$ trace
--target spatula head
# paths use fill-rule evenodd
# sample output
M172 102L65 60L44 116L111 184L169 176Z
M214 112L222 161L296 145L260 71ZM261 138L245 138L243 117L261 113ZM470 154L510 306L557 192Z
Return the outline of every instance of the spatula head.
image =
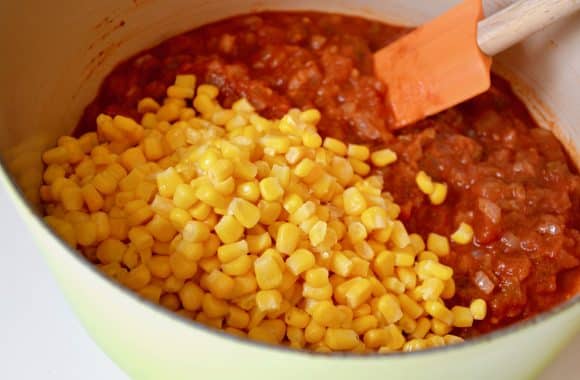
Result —
M490 88L490 74L491 58L480 51L477 42L477 23L483 16L481 0L466 0L455 7L374 54L375 75L387 85L388 91L387 100L392 108L395 120L395 127L402 127L453 106L485 91Z

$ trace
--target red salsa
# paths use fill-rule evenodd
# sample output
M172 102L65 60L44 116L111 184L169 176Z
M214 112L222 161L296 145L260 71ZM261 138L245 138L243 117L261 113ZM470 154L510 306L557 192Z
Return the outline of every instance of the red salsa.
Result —
M561 145L551 132L538 128L523 105L513 94L507 82L494 76L490 91L467 102L401 131L390 132L390 110L385 104L386 88L373 76L372 53L405 33L407 29L354 17L315 13L262 13L241 16L211 24L173 38L122 63L106 79L95 101L87 107L77 131L95 130L94 119L101 112L139 117L135 112L137 101L148 96L161 100L176 74L194 73L201 81L219 86L222 105L227 106L245 96L262 115L279 118L292 107L320 109L322 116L319 128L323 134L376 147L388 146L399 154L398 162L380 171L385 179L385 187L402 207L401 217L409 231L424 234L431 230L449 236L462 221L474 227L475 236L472 244L451 246L453 252L442 260L454 268L457 291L453 302L464 304L475 298L486 299L491 315L467 331L458 331L465 336L481 333L526 318L573 296L578 290L580 259L580 179ZM449 184L449 194L443 205L433 206L415 183L415 175L422 169L435 179Z

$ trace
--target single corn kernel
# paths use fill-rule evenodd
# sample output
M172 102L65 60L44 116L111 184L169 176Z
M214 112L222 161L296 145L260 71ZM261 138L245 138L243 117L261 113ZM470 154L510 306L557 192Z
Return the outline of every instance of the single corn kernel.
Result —
M325 343L330 349L339 351L350 350L354 349L358 345L360 341L358 336L355 331L350 329L346 329L328 328L325 333L324 340Z
M444 236L435 233L431 233L428 235L427 244L428 250L440 256L444 256L448 255L450 251L448 239Z
M445 200L447 195L448 189L448 185L444 183L435 183L434 186L433 191L429 194L429 198L432 204L435 205L441 205Z
M229 276L218 270L213 270L208 274L207 278L208 290L217 298L222 299L226 299L230 297L233 291L235 284L234 280Z
M388 323L394 323L398 321L403 317L403 313L400 305L398 300L393 296L389 294L385 294L378 299L377 305L377 309L382 315Z
M352 309L354 309L368 301L372 294L372 287L371 283L368 279L364 278L358 278L357 281L350 286L345 295L348 306Z
M459 306L454 306L451 310L454 316L453 319L453 327L464 328L471 327L473 324L473 316L470 309L471 308Z
M390 149L386 148L381 150L376 151L371 154L371 161L375 166L379 167L383 167L389 165L397 160L397 154Z
M315 256L309 250L305 249L298 249L291 254L286 261L286 264L289 269L291 273L297 276L302 273L312 268L315 264Z
M264 312L268 312L277 311L280 309L282 302L282 294L278 290L273 289L269 290L261 290L256 293L256 305L259 310Z
M361 192L355 187L350 187L345 190L343 194L344 205L344 209L347 215L355 216L362 214L363 211L367 209L367 203L365 198Z
M273 257L269 255L264 254L254 262L254 271L256 276L256 280L259 287L264 290L274 289L281 285L283 278L283 273L281 268L279 264Z
M389 221L386 213L383 208L374 206L375 207L370 207L362 212L361 216L361 220L364 225L368 231L378 230L386 228Z
M217 224L214 228L217 235L222 242L227 244L237 241L242 237L244 232L244 228L242 224L232 215L224 215Z
M430 194L434 191L434 184L431 178L428 174L423 171L420 171L416 176L415 180L417 185L421 191L425 194L429 195Z
M289 223L283 223L279 228L276 237L276 249L282 253L289 254L293 253L296 249L298 242L300 238L300 231L296 225Z
M472 228L469 224L465 223L462 222L459 227L451 236L451 240L456 243L458 244L462 244L463 245L468 244L472 241L474 232Z
M239 241L234 243L225 244L219 247L217 251L218 259L223 263L228 263L240 257L249 253L248 243L244 240Z
M314 132L306 132L302 137L302 139L303 145L309 148L317 148L321 146L322 144L322 139L320 135L318 133Z
M474 320L484 320L486 316L487 312L487 307L486 302L482 299L476 299L471 302L470 307L471 312Z
M260 191L263 199L267 201L274 201L280 199L284 193L284 190L280 184L278 179L274 177L268 177L261 180L259 184Z
M370 152L368 147L363 145L351 144L349 144L347 150L347 155L351 158L353 158L362 161L367 161L370 156Z
M242 198L234 198L231 202L228 208L228 213L233 214L240 224L246 228L251 228L258 224L261 216L259 208L255 205Z
M309 232L309 240L313 246L317 246L321 244L325 239L327 235L328 228L326 222L322 221L317 221L312 227Z

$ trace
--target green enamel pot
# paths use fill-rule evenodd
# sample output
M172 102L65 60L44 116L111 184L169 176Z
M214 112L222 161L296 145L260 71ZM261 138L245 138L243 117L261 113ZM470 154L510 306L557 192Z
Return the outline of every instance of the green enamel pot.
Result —
M458 345L411 353L360 356L311 354L242 340L188 321L144 301L105 277L54 235L41 220L37 211L42 166L39 154L60 136L71 132L85 107L95 95L102 80L116 63L167 38L208 22L229 16L263 9L316 10L360 15L399 24L414 25L433 17L457 2L444 0L362 0L358 1L324 0L273 0L251 1L227 0L92 0L47 2L25 0L0 6L0 57L0 156L2 160L0 183L9 193L72 307L94 340L129 376L140 379L318 379L520 379L531 378L538 374L580 330L580 298L576 298L532 319ZM548 28L496 58L494 69L509 79L541 125L552 129L577 161L580 144L580 108L577 103L580 96L580 13ZM488 10L510 1L486 2Z

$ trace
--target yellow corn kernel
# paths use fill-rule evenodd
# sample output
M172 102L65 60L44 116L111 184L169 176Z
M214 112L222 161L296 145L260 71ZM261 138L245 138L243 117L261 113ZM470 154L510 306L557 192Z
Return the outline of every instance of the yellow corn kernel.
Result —
M439 260L439 255L438 257L435 253L428 251L421 251L417 257L417 261L431 260L434 261L438 262Z
M350 329L346 329L328 328L325 333L324 340L325 343L330 349L339 351L350 350L356 347L360 343L359 338L355 331Z
M379 347L387 345L390 339L390 335L388 329L376 328L367 330L364 334L364 338L363 339L365 344L368 348L375 349Z
M175 188L173 194L173 202L175 206L184 209L188 209L194 205L197 201L197 198L195 194L195 189L191 186L187 184L179 183Z
M371 283L368 279L364 278L357 278L357 280L350 286L345 295L348 306L352 309L356 308L367 301L371 296L373 289Z
M451 236L451 240L456 243L458 244L462 244L463 245L468 244L472 241L473 235L474 233L472 228L469 224L465 223L461 223L459 227Z
M260 190L257 182L245 182L238 185L236 189L236 195L248 201L253 202L257 202L260 197Z
M244 228L238 220L234 216L230 215L224 215L217 224L214 228L217 235L222 242L227 244L237 241L242 237L244 232Z
M142 264L131 270L123 280L123 283L128 287L133 290L138 290L144 288L151 280L151 274L148 268L143 264Z
M400 267L412 267L414 263L415 259L414 255L410 253L406 252L395 252L395 266Z
M243 255L233 260L228 263L222 264L222 271L227 274L231 276L239 276L244 275L250 271L253 264L253 261L251 257L247 255Z
M166 93L169 98L188 99L189 99L193 98L194 94L194 90L193 88L189 88L177 86L173 85L168 87Z
M165 243L171 241L177 232L169 220L160 215L154 215L150 222L147 225L147 229L156 240Z
M353 158L362 161L366 161L370 156L370 152L368 147L363 145L351 144L349 144L347 150L347 155L351 158Z
M406 289L410 290L415 289L417 281L417 275L415 271L411 268L401 267L397 267L395 271L400 281L405 285Z
M347 147L342 141L330 137L326 137L324 140L323 147L338 155L343 156L345 156L347 152Z
M97 229L96 224L92 221L85 221L78 223L75 227L75 232L78 244L82 246L87 247L93 245L97 242Z
M425 317L421 317L416 321L416 325L414 331L410 333L411 338L420 339L424 338L431 328L431 323L429 319Z
M277 320L264 320L258 325L250 329L247 336L251 339L260 341L265 343L274 344L279 344L283 339L286 333L286 327L283 321Z
M199 243L204 242L208 240L210 236L210 231L208 226L204 223L197 221L189 221L184 225L182 233L183 239L190 242Z
M434 205L441 205L445 200L447 195L448 189L448 185L444 183L434 183L434 188L432 192L429 196L430 202Z
M152 136L147 136L143 141L143 152L146 158L151 161L156 161L164 157L164 151L162 142L159 138Z
M240 329L246 329L250 321L250 317L248 313L242 309L238 307L233 306L229 308L229 313L226 319L226 324L229 326Z
M430 346L437 346L437 344L441 345L444 344L444 339L441 343L433 344L432 338L433 339L434 338L438 340L437 338L439 338L447 334L451 331L452 327L453 326L449 325L442 321L438 319L434 318L431 323L431 331L435 334L439 336L437 337L432 337L428 339L431 340ZM440 339L439 342L441 342Z
M383 167L389 165L397 160L397 154L390 149L386 148L381 150L376 151L371 154L371 161L375 166L379 167Z
M167 103L162 106L158 109L156 113L156 117L158 121L164 121L171 122L177 120L179 117L181 107L174 103Z
M426 301L424 305L425 307L425 311L430 315L435 318L443 322L448 325L452 325L454 321L454 313L445 307L441 302L437 301Z
M472 327L474 319L470 309L471 308L459 306L454 306L451 310L454 316L453 319L453 326L456 327L461 328Z
M458 336L448 334L444 336L444 339L445 345L449 345L456 344L464 342L464 339Z
M363 211L367 209L367 202L363 194L355 187L350 187L345 190L343 194L344 205L344 209L347 215L355 216L362 214Z
M379 278L383 279L393 275L394 274L395 258L395 253L390 251L381 251L375 258L372 265L373 270Z
M121 262L124 253L127 248L125 244L120 241L116 239L106 239L99 244L97 248L96 255L100 262L106 264L114 262Z
M260 289L267 290L276 288L281 285L283 278L283 273L281 268L279 264L273 257L269 255L264 254L254 262L254 271L256 276L256 280L258 285Z
M261 216L259 208L253 204L244 199L240 198L234 198L231 202L228 208L228 212L234 215L236 219L240 222L240 224L246 228L250 228L254 227L258 223Z
M181 75L176 75L175 83L174 81L175 86L185 88L195 88L196 84L196 76L192 74L179 74Z
M172 271L169 258L167 256L153 255L147 263L148 268L153 276L164 279L169 277L172 273Z
M293 253L296 249L298 242L300 238L300 230L294 224L288 223L283 223L279 228L276 237L276 249L282 253L289 254Z
M228 199L218 192L215 188L208 184L203 184L197 188L195 195L198 199L214 208L219 209L227 209L229 203Z
M444 281L451 279L453 272L452 268L431 260L427 260L419 263L417 270L418 273L426 277L434 277Z
M484 320L487 314L487 307L486 302L482 299L476 299L471 302L470 306L470 310L472 314L474 320Z
M267 201L274 201L280 199L284 193L284 190L280 184L278 179L274 177L268 177L260 180L259 186L262 198Z
M452 299L455 294L455 283L452 277L448 280L444 281L444 289L442 293L441 294L441 298L444 299Z
M309 298L321 301L331 299L333 291L332 285L328 284L322 287L313 287L306 283L303 286L303 291L302 293L304 297Z
M308 233L310 242L313 246L317 246L321 244L326 238L328 229L327 227L327 223L323 221L317 221L312 227Z
M153 98L148 97L141 99L138 103L137 108L138 112L143 114L149 112L156 112L160 107L160 106L157 101L156 102Z
M240 257L249 253L248 245L245 240L240 240L240 241L223 245L218 248L217 253L218 257L222 263L228 263Z
M309 109L302 112L301 112L300 116L300 120L305 123L310 124L316 125L320 120L321 116L320 112L316 109Z
M433 192L435 187L433 182L430 176L423 171L419 171L416 176L415 180L417 185L421 191L425 194L429 195Z
M379 311L388 323L394 323L398 321L402 318L403 314L399 300L395 297L389 294L385 294L378 299L377 306L378 311Z
M81 189L77 186L65 186L61 191L61 201L63 206L65 210L70 211L74 211L81 210L83 206L84 202L83 194Z
M444 282L437 278L428 278L423 281L422 285L417 288L423 300L437 300L441 295L444 289Z
M164 171L157 174L157 177L156 177L158 189L161 196L169 198L173 197L173 196L178 185L183 184L183 180L172 166Z
M370 172L370 167L367 163L357 159L351 158L350 157L349 161L355 173L360 176L367 176Z
M68 162L69 158L69 154L66 148L61 146L57 146L59 147L52 148L46 151L42 154L42 158L45 164L49 165L52 164L63 164Z
M320 288L325 286L329 284L328 270L325 268L314 268L307 271L305 275L305 281L311 286Z
M358 221L354 221L348 224L348 235L350 239L350 240L353 244L362 241L366 239L368 235L367 230L364 224Z
M320 135L318 133L314 132L306 132L302 137L302 141L303 145L309 148L317 148L321 146L322 144L322 139Z
M129 230L128 235L129 239L134 246L138 250L142 250L153 247L154 240L145 227L138 226L140 227L133 227Z
M376 329L379 323L378 319L373 315L365 315L356 318L352 322L352 329L359 335L364 335L368 331L372 329Z
M404 248L410 244L410 239L405 226L398 220L393 223L393 229L391 235L391 240L395 245L396 247L400 248Z
M189 260L193 261L197 261L203 257L204 247L202 243L188 242L190 241L182 240L177 244L176 251Z
M268 290L261 290L256 293L256 305L259 310L264 312L268 312L277 311L280 309L282 302L282 296L279 291L274 289Z
M272 202L263 200L259 200L258 207L260 210L260 215L261 213L260 222L264 225L270 225L274 223L278 218L281 214L282 208L281 204L277 202Z
M333 256L330 265L330 269L335 273L341 276L346 277L350 276L353 266L353 264L351 260L341 252L336 252Z
M378 230L386 228L389 221L386 213L384 209L379 207L373 206L375 207L370 207L362 212L361 216L361 220L364 225L368 231Z
M212 211L210 206L202 202L198 202L196 205L189 209L189 214L194 218L200 221L202 221L207 220L211 212Z
M272 241L270 236L268 232L266 232L256 235L249 235L245 238L248 244L249 252L252 254L259 254L272 246Z
M104 200L101 195L91 183L87 184L81 189L82 197L89 211L94 212L102 209L104 205Z
M204 314L211 318L220 318L224 317L228 314L229 310L229 306L227 302L217 298L211 293L207 293L203 295L202 305L202 309Z
M286 264L289 269L291 273L297 276L302 273L312 268L315 264L315 256L309 250L305 249L298 249L291 254L286 261Z
M209 291L217 298L222 299L226 299L230 297L233 291L235 284L233 279L229 276L218 270L213 270L208 274L206 279Z
M191 215L186 211L180 208L174 208L170 211L169 218L169 219L174 227L178 230L182 230L188 222L190 222L192 219Z

